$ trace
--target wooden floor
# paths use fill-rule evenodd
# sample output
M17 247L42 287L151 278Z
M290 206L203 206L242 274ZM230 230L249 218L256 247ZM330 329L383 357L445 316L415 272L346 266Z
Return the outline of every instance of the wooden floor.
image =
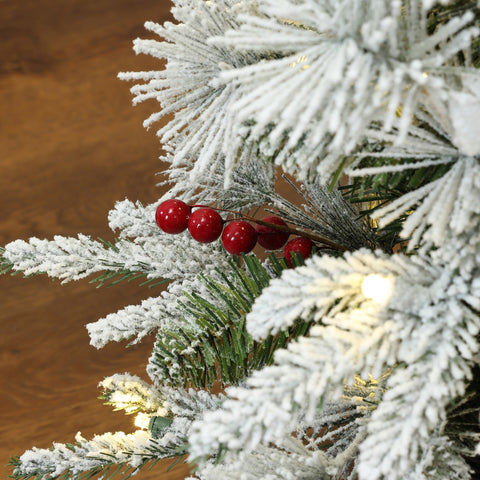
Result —
M160 68L160 61L135 55L131 48L131 41L138 36L149 36L142 27L145 20L165 21L169 15L169 0L0 0L0 246L18 238L51 238L54 234L73 235L79 232L108 239L114 238L107 225L107 213L117 200L127 198L148 203L155 201L161 193L155 185L154 174L162 168L158 159L160 146L154 133L143 130L142 121L157 107L155 103L132 108L129 85L116 79L116 72ZM99 351L90 346L85 325L127 305L138 303L153 293L130 283L116 287L96 289L85 281L63 286L45 277L26 279L0 275L0 476L5 479L10 472L6 465L10 457L34 446L48 448L54 442L71 442L78 430L86 437L109 431L133 431L133 419L104 406L98 398L97 384L104 376L128 371L146 378L145 368L154 338L145 339L138 347L126 349L124 345L110 345ZM184 479L185 467L178 467L165 474L167 462L151 471L139 473L138 479Z

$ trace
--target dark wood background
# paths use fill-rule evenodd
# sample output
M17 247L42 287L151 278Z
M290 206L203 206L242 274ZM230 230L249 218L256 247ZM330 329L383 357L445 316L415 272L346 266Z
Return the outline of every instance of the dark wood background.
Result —
M108 239L114 238L107 225L107 213L117 200L128 199L151 203L161 196L153 175L163 168L159 161L160 145L153 131L145 132L141 122L158 107L155 103L132 108L129 85L116 79L118 71L155 69L161 66L159 61L145 56L136 56L132 50L132 40L138 36L149 37L143 26L145 20L164 21L169 18L169 0L0 0L0 246L18 238L27 239L32 236L51 239L54 234L75 235L79 232ZM154 338L148 338L134 348L113 344L99 351L90 346L85 325L130 304L135 304L154 293L131 283L98 289L84 281L61 285L46 277L25 278L0 275L0 472L3 479L12 472L6 466L10 457L34 446L47 449L54 442L71 442L78 430L86 437L110 431L133 431L133 418L112 410L98 399L97 383L109 374L129 372L146 378L145 369ZM178 467L166 474L169 461L148 472L141 472L137 478L184 479L185 467Z

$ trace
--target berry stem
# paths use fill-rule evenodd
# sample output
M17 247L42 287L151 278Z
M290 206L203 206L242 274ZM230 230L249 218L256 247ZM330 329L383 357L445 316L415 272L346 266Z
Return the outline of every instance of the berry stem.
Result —
M280 225L256 219L247 215L236 211L214 207L209 207L215 210L242 216L242 218L254 223L269 227L273 229L308 238L315 242L321 243L330 247L337 250L346 251L351 251L349 248L331 241L326 238L313 233L304 231L300 229L293 227ZM201 207L206 207L203 205L194 205L190 208Z

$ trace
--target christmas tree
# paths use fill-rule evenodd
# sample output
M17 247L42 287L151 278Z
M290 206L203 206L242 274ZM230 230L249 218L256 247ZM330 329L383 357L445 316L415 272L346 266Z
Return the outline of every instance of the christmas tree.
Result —
M160 295L147 298L86 326L93 346L100 348L112 341L134 343L153 333L156 339L147 369L151 383L125 373L101 380L102 399L116 408L137 415L135 433L106 433L45 449L34 448L11 460L14 479L73 478L135 473L163 458L190 461L193 479L317 479L404 480L477 478L474 458L480 451L479 414L480 276L480 1L350 0L174 0L175 23L145 25L159 40L135 40L135 51L168 60L160 71L121 73L122 80L133 81L134 103L156 98L161 108L145 121L146 128L157 124L167 169L161 174L168 191L151 206L125 200L117 203L109 215L109 226L119 235L114 243L88 237L17 240L1 249L2 272L45 273L64 282L94 276L99 284L142 278L146 286L166 284Z

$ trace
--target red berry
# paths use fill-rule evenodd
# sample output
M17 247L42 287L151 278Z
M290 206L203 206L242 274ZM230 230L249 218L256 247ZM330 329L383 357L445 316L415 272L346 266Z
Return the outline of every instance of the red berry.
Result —
M222 242L224 247L230 254L237 255L250 252L255 246L257 239L257 233L254 227L245 221L237 220L238 221L233 221L226 226L222 235Z
M190 214L190 206L181 200L173 199L162 202L157 208L155 218L157 225L165 232L171 234L179 234L187 228L188 221Z
M188 229L192 237L197 241L201 243L209 243L218 239L222 232L223 226L223 221L218 212L211 208L205 208L199 208L192 213L188 221Z
M258 223L255 228L258 234L258 243L263 247L268 250L276 250L284 246L290 234L286 232L278 230L272 227L265 226ZM263 218L262 217L262 221L279 225L283 226L287 226L286 222L281 218L277 216L268 216Z
M296 237L288 242L285 246L283 252L287 263L291 268L293 267L292 258L294 254L301 254L303 259L307 259L311 254L313 249L314 243L310 239L303 237Z

